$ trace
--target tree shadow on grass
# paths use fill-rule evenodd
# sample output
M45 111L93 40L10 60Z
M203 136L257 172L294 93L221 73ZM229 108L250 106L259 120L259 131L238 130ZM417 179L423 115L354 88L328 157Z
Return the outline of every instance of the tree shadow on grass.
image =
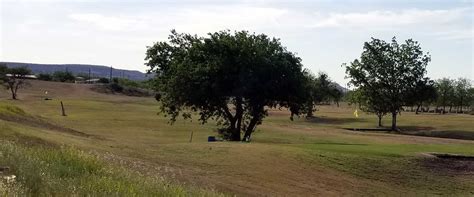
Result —
M474 140L474 131L470 131L452 130L449 130L445 131L426 131L408 132L406 133L402 131L402 134L411 135L423 136L430 137L446 138L455 139L470 140Z
M408 133L412 132L427 131L431 131L435 129L434 127L424 126L401 126L397 128L402 132L408 132Z
M322 142L318 143L313 143L311 144L322 145L340 145L355 146L366 146L369 144L365 144L351 143L345 143L329 142Z
M410 126L399 127L399 132L393 132L388 128L382 127L384 128L345 128L343 129L354 131L362 132L381 133L387 133L404 135L408 135L428 137L447 138L451 139L474 140L474 131L454 130L446 130L442 131L438 130L433 130L436 129L432 127Z
M445 138L456 139L470 140L474 140L474 131L458 130L443 130L445 131L436 130L432 127L412 126L404 126L399 128L401 134L410 135L422 136L431 137Z
M364 119L350 118L338 118L322 116L320 116L316 117L306 118L307 123L308 122L320 124L330 124L335 125L352 123L359 122L366 122L368 121Z

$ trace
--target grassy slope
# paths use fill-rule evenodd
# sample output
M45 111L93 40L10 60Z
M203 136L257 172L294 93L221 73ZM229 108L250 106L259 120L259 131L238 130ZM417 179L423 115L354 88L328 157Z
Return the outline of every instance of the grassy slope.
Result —
M128 165L110 164L106 158L116 158L114 154L100 153L92 154L79 150L72 144L66 145L53 142L63 139L73 139L69 132L58 135L59 129L52 133L49 128L31 127L24 124L14 123L23 121L26 116L28 121L32 121L31 116L20 108L10 105L0 104L0 117L8 116L14 121L6 121L0 120L0 166L11 168L8 170L0 173L0 175L8 175L12 174L18 177L15 182L10 182L0 179L0 194L8 196L69 195L80 195L107 196L111 195L128 196L222 196L215 191L188 187L167 181L159 174L145 174L135 170L130 170ZM55 140L45 140L37 136L47 136ZM81 136L76 139L85 138Z
M171 179L202 187L216 188L221 191L247 195L285 195L293 194L308 195L312 194L329 195L394 195L407 194L411 195L430 194L474 194L474 175L467 173L453 173L449 171L435 171L422 164L426 161L419 154L423 152L445 152L469 154L474 155L474 142L465 140L458 140L377 133L365 133L346 131L340 128L351 127L373 127L377 121L375 117L363 114L358 118L354 118L350 108L323 107L315 114L320 117L311 121L300 119L290 122L286 111L271 111L271 116L266 119L255 134L253 143L206 143L207 135L214 135L212 123L203 126L195 122L179 121L173 125L167 124L167 118L157 115L157 105L153 99L105 95L90 92L85 85L62 84L37 82L29 89L21 93L22 101L2 100L3 103L19 106L37 118L91 135L87 137L41 128L32 129L27 126L3 121L5 125L15 128L15 133L36 137L59 144L71 144L84 150L118 155L119 159L104 158L121 163L140 163L140 165L130 165L134 170L166 176ZM464 115L416 115L404 112L399 120L400 125L408 130L417 126L430 126L422 130L438 131L460 131L468 135L474 130L473 116ZM68 117L60 116L59 100L64 100ZM42 101L43 90L49 90L52 101ZM193 143L188 143L191 129L194 133Z

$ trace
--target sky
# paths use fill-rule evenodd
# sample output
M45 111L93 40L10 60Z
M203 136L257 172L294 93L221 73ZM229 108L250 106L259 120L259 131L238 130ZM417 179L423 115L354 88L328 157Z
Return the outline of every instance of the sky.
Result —
M145 71L144 59L147 46L151 46L155 42L166 41L171 30L204 36L208 33L223 30L247 30L258 34L262 33L281 39L282 44L302 58L304 66L314 73L325 72L334 80L342 85L347 83L345 70L341 65L360 57L364 43L373 37L389 41L395 35L400 43L411 38L421 43L422 50L431 54L432 61L429 63L427 76L436 79L444 77L456 78L462 77L474 80L474 35L473 26L474 0L400 0L396 1L370 0L307 0L236 0L232 1L216 0L155 1L143 0L0 0L0 61L13 61L35 63L52 63L57 64L72 63L105 65L125 69Z

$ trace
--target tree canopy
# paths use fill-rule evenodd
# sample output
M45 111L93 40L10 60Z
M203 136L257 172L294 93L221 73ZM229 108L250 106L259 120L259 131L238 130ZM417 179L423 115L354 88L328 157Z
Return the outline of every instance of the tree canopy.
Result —
M199 121L204 124L209 120L216 120L219 125L223 126L222 133L231 140L241 140L241 133L243 133L243 140L249 140L252 133L267 114L267 109L274 107L288 107L292 114L300 114L301 104L305 100L303 85L305 80L302 69L301 59L281 45L279 39L269 37L263 34L252 34L246 31L233 32L225 31L210 33L205 37L194 35L177 33L173 30L167 42L158 42L147 48L146 59L149 72L156 72L156 89L159 94L156 98L160 100L160 111L170 116L171 123L175 121L177 117L191 118L193 113L198 113Z
M392 115L392 130L396 130L396 118L398 113L407 102L407 95L415 91L417 83L424 80L424 76L426 72L426 67L431 58L428 54L424 54L418 42L410 39L401 44L398 43L395 36L390 43L373 37L371 41L364 43L363 51L360 60L356 59L348 65L344 64L346 68L346 73L350 79L349 83L362 90L362 92L367 99L369 107L382 113L386 113L390 112Z
M405 98L407 102L406 105L416 105L416 114L418 114L420 110L420 108L423 104L424 102L428 104L433 102L437 99L438 95L437 90L436 90L434 81L429 79L430 78L424 78L424 79L417 82L415 86L410 93L406 94L406 98Z
M3 85L4 86L8 89L9 89L11 93L12 99L16 100L17 98L17 94L18 90L22 88L26 85L28 84L25 80L26 75L27 75L31 74L31 70L25 67L8 68L6 65L0 65L0 79Z
M317 76L312 73L308 70L304 70L304 78L305 76L304 85L305 102L302 106L301 111L302 112L306 113L306 117L312 117L314 116L313 112L315 111L314 106L322 102L327 101L331 98L337 102L338 102L342 96L342 92L336 88L331 80L327 74L320 71Z

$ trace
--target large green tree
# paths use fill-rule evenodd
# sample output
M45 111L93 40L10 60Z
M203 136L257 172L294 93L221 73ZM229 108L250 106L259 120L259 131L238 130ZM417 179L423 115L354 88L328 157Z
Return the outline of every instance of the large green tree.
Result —
M373 101L369 103L373 107L388 109L392 116L392 124L391 128L393 131L397 130L397 116L401 109L407 102L406 95L413 91L416 87L417 82L422 81L426 72L426 67L431 58L428 54L424 54L418 42L410 39L401 44L398 43L395 37L389 42L378 39L372 38L372 40L364 43L363 51L360 60L356 59L348 65L344 64L347 74L350 79L350 83L356 87L361 88L368 98Z
M170 116L171 123L180 115L189 119L193 113L198 113L199 121L204 124L209 120L214 120L223 127L223 132L229 134L229 139L234 141L250 139L252 133L267 114L267 109L273 107L288 107L293 114L299 114L304 97L303 85L305 80L302 70L301 60L282 46L279 40L262 34L252 34L245 31L234 32L224 31L209 34L205 37L187 34L180 34L173 30L167 42L158 42L147 48L146 59L150 72L156 73L156 89L159 93L156 98L160 100L160 111Z

